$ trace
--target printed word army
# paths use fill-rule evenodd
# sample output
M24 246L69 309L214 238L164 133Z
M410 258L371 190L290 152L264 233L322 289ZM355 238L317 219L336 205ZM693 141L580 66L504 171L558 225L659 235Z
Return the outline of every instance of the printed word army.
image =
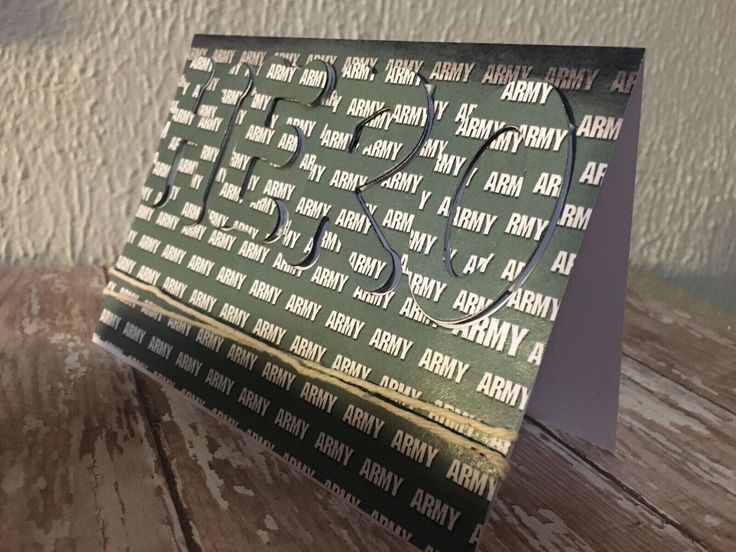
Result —
M549 66L542 80L533 80L533 65L488 65L484 70L473 63L440 60L427 65L422 60L389 58L379 90L390 98L390 85L415 86L418 72L424 69L431 83L469 83L473 74L483 84L499 86L496 110L503 117L503 103L532 105L563 109L550 99L566 90L591 90L599 75L600 69ZM339 92L332 90L325 71L271 63L254 77L258 89L261 82L326 93L323 104L332 107L334 113L367 120L370 127L387 131L394 125L428 126L426 105L414 106L365 97L351 97L341 111L337 111ZM373 229L383 244L388 244L384 229L410 234L409 249L428 255L439 238L413 229L416 215L390 207L377 224L371 224L377 206L361 204L362 213L343 208L332 214L334 204L301 196L295 184L269 177L263 192L267 197L278 198L288 211L293 196L294 214L317 220L330 217L336 227L366 234ZM570 129L490 118L482 105L464 101L451 122L455 124L454 136L484 141L502 128L516 123L516 132L501 133L488 149L516 153L521 147L558 152L570 139ZM454 144L426 134L413 150L404 142L380 138L357 149L356 154L408 165L416 158L435 158L433 173L458 179L470 157L451 152ZM333 122L317 125L317 119L307 116L287 116L284 121L304 134L297 151L301 151L306 141L315 140L321 147L346 151L355 137ZM451 198L446 196L437 213L451 226L489 236L499 216L461 205L449 221ZM223 180L228 170L218 153L232 147L233 155L229 167L243 171L252 159L239 144L229 145L232 136L221 127L221 147L207 146L207 160L215 162L208 172ZM618 137L622 122L621 118L585 113L575 134L579 137L612 141ZM421 191L420 211L433 192L420 190L424 175L406 170L391 172L379 187L414 195ZM505 225L505 234L539 240L547 228L548 220L516 212ZM338 73L343 79L375 81L379 58L348 56ZM483 191L519 199L524 184L522 175L493 171ZM153 174L168 180L172 169L191 175L197 189L209 176L197 173L199 161L185 158L175 166L156 161ZM383 273L387 262L353 251L349 261L354 272L376 279ZM356 192L370 177L341 168L333 172L328 186ZM137 247L154 254L164 245L163 257L177 264L183 261L183 251L148 235L141 236ZM311 279L322 286L341 292L348 275L318 266ZM276 130L253 122L244 135L247 140L266 145L275 142ZM282 290L261 281L253 281L248 293L263 301L275 304ZM221 267L215 278L224 285L240 290L245 284L245 275L230 267ZM195 114L177 106L176 113L181 123L191 126L198 116L213 118L217 107L206 103ZM566 227L583 229L590 211L566 204L563 219L571 222ZM319 181L327 167L316 162L316 153L307 153L298 168L308 171L310 181ZM246 239L239 255L263 264L269 249ZM233 250L236 236L214 229L207 243L225 251ZM533 193L555 198L559 195L561 177L545 172L549 185L542 190L538 181ZM213 268L212 260L193 255L186 268L208 277ZM356 339L360 330L341 318L327 327ZM317 312L309 312L309 304L294 300L286 309L312 321ZM187 201L181 215L201 216L208 209L206 188L201 207ZM435 123L442 122L449 101L433 99ZM341 241L333 232L321 247L340 253ZM224 196L237 201L241 192L230 182L223 181ZM268 98L257 92L250 103L254 109L265 110ZM265 63L264 51L242 56L241 62ZM307 60L334 64L338 56L310 54ZM217 63L236 63L234 51L216 54ZM300 234L289 230L280 241L286 247L291 247ZM191 68L204 70L212 65L204 59L194 57ZM139 276L150 284L156 281L158 274L148 271ZM212 307L205 296L197 295L198 304L210 311ZM301 58L297 53L281 52L293 64ZM279 257L284 272L299 270ZM153 188L147 187L146 197L154 197ZM142 210L140 216L151 217L151 211ZM466 268L464 274L474 271L478 264ZM172 187L172 202L180 189ZM173 292L182 298L181 287ZM252 186L261 177L253 175ZM224 216L214 212L216 220Z

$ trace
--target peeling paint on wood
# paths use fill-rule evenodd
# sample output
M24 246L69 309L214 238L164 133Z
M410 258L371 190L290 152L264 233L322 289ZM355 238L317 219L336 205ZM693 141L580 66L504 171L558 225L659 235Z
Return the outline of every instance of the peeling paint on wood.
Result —
M89 268L68 270L2 269L0 276L0 550L111 550L115 549L160 550L184 549L184 542L164 480L157 467L157 462L130 370L89 344L89 337L99 306L99 299L104 280L101 269Z
M203 550L275 550L287 552L314 550L338 552L372 550L383 552L406 550L408 544L391 535L361 512L350 507L347 502L336 496L230 426L226 425L182 396L179 392L143 375L139 375L141 387L145 395L154 428L163 442L177 482L177 491L185 509L189 527Z
M665 519L676 520L681 530L712 552L733 552L736 539L736 415L698 396L691 391L630 359L624 359L620 408L618 448L614 456L569 436L563 437L576 451L621 485L634 490L647 503L655 506Z
M319 541L321 550L406 550L408 546L377 527L360 512L349 508L313 482L250 441L235 429L222 423L172 390L145 376L139 376L151 411L174 464L182 500L187 506L187 518L204 543L219 550L264 550L269 547L281 551L311 550ZM640 552L705 550L587 463L554 437L533 424L525 424L512 456L512 469L498 496L479 548L479 552L504 551L635 551ZM280 533L268 531L263 519L267 511L282 529ZM253 489L254 496L244 496L233 488L238 485Z
M688 313L656 300L641 297L636 293L629 291L624 328L624 353L659 373L736 414L736 387L733 382L736 369L736 334L704 324Z
M385 552L407 550L407 546L364 515L234 429L204 412L173 390L127 368L88 342L103 283L102 270L91 268L57 270L0 269L0 550L243 550ZM736 344L732 335L707 326L686 312L630 292L627 305L618 446L615 456L534 422L525 423L512 457L513 468L494 505L479 548L483 552L649 552L672 551L727 552L736 538L736 392L732 383Z

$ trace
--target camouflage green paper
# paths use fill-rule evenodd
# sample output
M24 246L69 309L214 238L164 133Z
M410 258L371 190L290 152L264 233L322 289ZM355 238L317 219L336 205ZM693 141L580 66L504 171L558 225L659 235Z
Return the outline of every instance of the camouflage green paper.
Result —
M105 299L94 339L141 370L153 373L277 453L407 541L424 550L474 550L500 477L490 457L507 455L524 414L578 249L582 243L644 54L636 49L388 42L197 36L186 64L130 233L115 269L268 345L254 350L211 331L111 297ZM274 359L267 347L282 350L374 387L369 399L345 385L316 382ZM109 290L171 310L158 296L113 276ZM380 389L390 389L427 406L408 408L381 396Z

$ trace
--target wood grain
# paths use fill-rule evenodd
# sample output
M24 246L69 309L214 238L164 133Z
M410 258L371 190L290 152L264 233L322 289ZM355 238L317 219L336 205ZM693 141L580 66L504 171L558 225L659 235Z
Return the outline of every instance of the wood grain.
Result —
M89 342L105 277L99 268L65 270L2 269L0 279L0 549L11 551L42 550L174 550L186 548L165 480L159 470L146 419L142 416L132 373Z
M637 494L625 489L580 457L548 431L535 423L524 422L520 436L512 456L512 470L501 488L491 514L479 552L491 552L495 550L553 552L579 551L584 552L693 552L706 550L658 512L640 500Z
M103 282L102 272L91 267L65 270L2 269L0 277L0 550L241 550L390 552L413 549L368 518L229 426L205 412L174 391L123 365L89 343ZM629 292L626 321L617 453L608 453L534 422L525 422L512 458L513 469L494 503L479 551L596 552L731 551L736 538L736 395L732 381L736 344L732 334L714 329L686 312Z
M736 386L733 381L736 363L736 328L728 332L711 327L687 312L661 301L642 297L635 292L629 291L627 295L627 305L624 328L624 353L666 377L736 414Z
M237 431L204 412L174 391L145 376L139 376L155 430L159 431L177 481L176 488L185 507L191 533L203 550L215 549L223 551L275 549L280 551L331 550L377 551L412 550L409 546L388 534L365 516L248 440ZM484 552L503 550L518 551L584 550L639 551L643 552L704 550L677 529L583 461L555 438L534 425L526 424L512 457L512 471L502 487L479 549Z
M617 452L613 455L599 450L581 440L568 436L563 439L581 455L621 486L630 489L666 519L676 523L681 531L714 552L733 552L736 540L736 415L630 359L624 359L623 363Z
M393 536L367 516L351 508L346 501L337 497L269 451L253 442L240 432L195 405L177 391L143 374L137 376L150 413L152 426L159 436L176 482L175 488L186 514L185 532L197 548L204 550L233 551L276 550L286 552L299 552L313 550L329 552L372 550L383 552L406 550L407 544Z

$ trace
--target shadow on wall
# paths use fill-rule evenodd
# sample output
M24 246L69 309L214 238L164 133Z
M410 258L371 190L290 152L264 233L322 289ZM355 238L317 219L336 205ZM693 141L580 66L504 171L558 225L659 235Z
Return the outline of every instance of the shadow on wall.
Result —
M0 0L0 47L15 44L29 44L62 36L64 31L76 27L75 22L78 18L77 6L73 3L57 2L42 2L35 0Z
M195 31L241 34L303 35L437 40L609 44L638 44L648 48L631 258L634 265L685 288L716 305L736 312L736 241L732 239L736 220L736 158L731 151L736 122L729 89L736 80L732 51L736 0L682 1L674 11L667 2L627 1L627 11L615 11L618 3L577 0L555 3L538 0L522 4L500 0L424 0L420 2L381 2L379 11L371 0L321 0L299 3L283 0L247 4L225 0L170 0L154 2L67 0L0 0L0 81L8 104L0 120L0 191L6 211L15 214L1 221L0 264L87 264L113 261L122 244L157 140L189 40ZM453 17L437 18L438 5L451 13ZM293 9L300 17L271 17ZM82 217L84 228L69 222Z

